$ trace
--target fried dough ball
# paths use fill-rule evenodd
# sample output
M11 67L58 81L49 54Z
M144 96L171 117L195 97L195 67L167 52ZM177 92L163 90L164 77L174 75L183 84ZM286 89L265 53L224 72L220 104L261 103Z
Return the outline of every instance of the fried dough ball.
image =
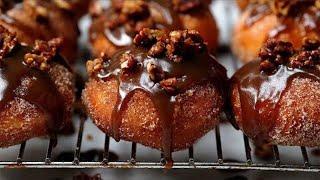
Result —
M301 48L304 38L319 39L320 37L320 32L319 28L320 24L320 20L318 17L320 12L319 7L320 3L315 0L308 0L304 1L294 0L253 0L244 4L248 4L239 6L245 8L239 20L236 24L234 28L232 44L232 50L237 57L244 62L248 62L255 59L258 56L259 50L269 38L292 42L295 48Z
M320 81L320 71L319 67L320 51L320 42L316 40L306 40L301 49L294 49L293 44L288 42L269 40L261 50L259 54L259 60L250 62L239 70L231 79L231 102L233 106L233 112L235 116L236 122L245 134L260 144L267 143L278 145L301 146L306 146L311 147L320 145L320 139L318 135L320 132L320 93L319 89Z
M61 40L55 39L48 42L40 41L36 41L33 48L19 44L15 35L10 33L4 27L0 26L0 36L1 42L0 51L0 65L1 73L0 84L1 88L0 108L1 121L0 126L0 147L6 147L20 143L34 137L44 136L48 135L53 136L60 131L66 126L71 123L71 116L72 106L74 99L74 86L72 73L62 57L57 53Z
M162 150L167 158L171 158L171 152L187 148L193 144L201 137L216 126L219 121L220 113L224 111L225 98L224 91L227 80L226 71L208 52L206 45L198 32L191 30L166 32L160 30L144 29L133 39L134 45L118 52L110 59L105 56L87 62L87 67L90 77L83 94L83 101L92 120L101 130L117 140L121 139L131 141Z
M184 29L190 29L197 30L202 36L208 44L209 51L213 52L216 49L218 41L218 30L215 20L208 7L212 0L201 1L199 0L160 0L156 1L140 0L135 1L127 0L113 0L110 7L106 9L102 8L101 4L97 0L91 7L92 23L89 34L93 55L97 57L103 52L110 56L111 56L118 50L124 47L131 46L133 37L144 28L154 28L166 30L166 31Z
M24 1L9 8L7 8L0 18L0 25L4 26L11 32L16 33L19 40L21 42L31 45L38 39L48 41L51 39L59 37L63 39L61 54L67 58L68 62L73 63L77 55L77 40L79 35L78 24L78 19L84 12L83 6L88 6L89 1L85 1L81 2L77 0L67 2L64 0L52 0L48 1L36 0L24 0ZM76 12L75 8L79 9Z

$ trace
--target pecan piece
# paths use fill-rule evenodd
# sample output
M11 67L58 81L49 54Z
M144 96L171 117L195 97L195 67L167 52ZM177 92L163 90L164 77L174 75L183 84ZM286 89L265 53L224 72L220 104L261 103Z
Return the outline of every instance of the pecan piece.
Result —
M207 49L207 45L204 41L201 36L197 31L191 30L184 30L182 31L172 31L169 35L168 43L166 47L167 51L167 57L171 60L175 62L179 62L183 60L186 57L193 56L200 53L205 52Z
M261 60L260 66L260 70L267 72L273 72L278 66L282 64L286 64L289 60L289 58L293 55L295 51L293 47L292 43L282 41L278 41L273 39L271 39L267 41L267 43L261 49L259 55L259 56Z
M170 78L160 81L160 84L162 88L169 93L173 93L176 92L177 88L177 84L178 82L177 78L173 77L175 78Z
M318 49L316 50L308 51L304 51L300 52L297 56L294 56L294 57L290 59L290 67L295 68L311 68L315 66L315 65L319 65L320 59L320 50Z
M127 74L132 73L135 69L137 67L138 63L137 59L129 52L122 54L121 58L120 59L121 65L120 63L121 70L123 74Z
M157 82L158 82L164 79L165 78L165 74L164 71L153 62L149 62L147 65L147 71L149 75L149 77L152 81Z
M61 46L62 40L61 38L57 38L53 39L48 42L37 40L35 41L35 45L31 53L29 53L25 54L24 59L24 61L28 66L40 69L40 70L47 71L50 69L49 61L56 55L59 48Z
M93 60L88 60L86 64L86 68L88 73L90 77L92 77L99 73L104 71L106 66L107 66L109 60L105 53L101 53L100 57Z
M155 44L156 42L161 41L165 41L166 38L165 31L152 29L147 28L143 28L145 29L140 30L138 34L137 34L133 40L133 43L138 46L147 47L149 47Z
M0 59L3 59L18 43L15 33L11 33L6 29L2 26L0 26Z

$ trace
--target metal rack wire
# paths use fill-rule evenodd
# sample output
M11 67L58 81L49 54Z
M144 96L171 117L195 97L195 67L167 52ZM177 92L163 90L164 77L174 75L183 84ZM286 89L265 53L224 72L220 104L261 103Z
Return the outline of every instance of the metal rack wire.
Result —
M0 168L141 168L145 169L166 168L163 154L160 154L159 162L142 162L136 159L137 149L137 144L133 142L131 145L131 151L130 158L126 161L109 161L110 137L105 134L104 147L102 161L90 162L81 161L80 157L84 131L84 127L87 117L81 113L79 116L79 127L73 161L67 162L57 162L52 159L52 152L57 142L56 136L49 139L46 155L44 161L32 162L23 160L26 144L28 142L23 142L20 146L17 156L16 161L0 161ZM300 147L303 161L300 165L285 164L281 162L279 151L277 146L273 146L274 159L273 163L255 163L252 158L251 153L251 149L248 137L243 134L243 140L246 158L246 161L242 162L225 162L223 155L222 143L220 132L220 128L218 125L215 129L215 138L217 154L217 160L210 162L197 162L194 158L194 150L191 146L188 151L188 160L184 162L174 162L172 168L173 169L208 169L231 170L255 170L278 171L291 171L314 172L320 172L320 165L313 165L309 163L309 157L305 147ZM234 69L239 68L235 60L232 65Z
M80 116L78 137L77 138L76 147L74 151L74 159L70 162L54 162L51 157L52 151L56 142L56 138L51 138L48 143L47 151L45 159L41 162L29 162L23 161L23 157L26 145L24 141L20 146L16 161L12 162L0 162L0 167L3 168L143 168L148 169L161 168L165 168L165 162L162 155L160 157L159 162L139 162L136 158L137 146L136 142L131 144L131 152L130 159L123 161L109 162L109 149L110 137L106 135L105 138L103 157L102 161L94 162L86 162L80 161L80 156L84 126L86 117L84 116ZM303 158L303 163L300 165L281 164L278 146L273 146L274 157L274 163L264 164L254 163L251 156L251 148L247 136L243 135L243 139L246 157L246 161L235 163L224 162L221 137L220 134L220 129L218 125L215 129L215 133L217 154L217 160L213 162L198 162L194 160L194 152L193 147L190 147L188 153L188 160L185 162L175 162L172 167L174 169L209 169L232 170L255 170L292 171L315 172L320 172L320 165L310 165L308 154L305 147L301 147L301 154Z

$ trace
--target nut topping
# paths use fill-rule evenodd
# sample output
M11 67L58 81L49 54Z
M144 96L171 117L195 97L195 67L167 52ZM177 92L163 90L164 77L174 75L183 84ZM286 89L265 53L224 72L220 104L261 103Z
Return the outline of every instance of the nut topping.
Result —
M178 81L177 78L168 78L170 79L166 79L161 81L160 82L161 87L165 89L168 93L174 93L177 89L177 85Z
M289 61L289 58L293 55L294 51L293 46L292 44L288 42L278 41L271 39L272 40L268 40L264 47L260 50L259 56L261 60L260 67L261 70L268 72L272 72L276 69L278 65L285 64Z
M129 52L126 53L125 53L121 56L120 60L121 64L120 63L121 70L123 74L128 74L134 71L134 70L137 66L138 64L138 62L134 56Z
M109 59L106 55L105 53L101 53L100 57L93 60L88 60L86 64L87 71L90 77L91 77L99 73L104 71L104 70L107 65Z
M14 33L11 33L6 29L2 26L0 26L0 59L3 59L18 43L16 36Z
M166 47L167 49L167 57L171 60L175 62L179 62L183 60L186 57L195 55L203 52L207 49L207 45L204 41L201 36L197 31L191 30L185 30L181 31L172 31L169 35L169 42Z
M152 81L157 82L158 82L164 79L165 77L165 72L153 62L149 62L147 65L147 71L149 75L149 77Z
M160 30L154 30L145 28L139 32L136 36L133 41L135 45L143 47L149 48L148 56L149 55L153 57L158 57L165 54L169 59L175 62L180 62L187 57L189 57L207 51L207 45L204 41L201 36L198 32L193 30L173 31L167 36L164 31Z
M61 46L62 40L61 38L55 38L57 39L53 39L48 42L37 40L35 41L35 45L31 53L29 53L25 54L24 59L24 61L28 66L36 68L44 71L48 71L50 68L49 61L56 55L58 51L60 46Z
M112 3L112 7L114 11L111 14L108 21L106 22L106 26L112 30L120 26L124 26L125 29L128 34L135 34L139 32L142 28L147 27L152 27L154 26L154 22L150 14L148 3L142 0L134 0L136 1L128 0L113 0Z
M320 41L316 40L306 39L301 49L294 51L292 43L280 41L273 40L269 40L266 44L261 50L259 56L261 60L260 65L260 69L266 72L271 73L275 71L279 65L286 65L292 68L312 68L320 64Z

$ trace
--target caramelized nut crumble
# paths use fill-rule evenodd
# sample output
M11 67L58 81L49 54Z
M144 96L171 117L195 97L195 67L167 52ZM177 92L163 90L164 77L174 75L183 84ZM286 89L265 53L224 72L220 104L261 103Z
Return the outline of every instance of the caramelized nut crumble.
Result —
M149 77L152 81L157 82L158 82L164 79L165 77L165 72L153 62L149 62L147 65L147 71L149 75Z
M60 46L61 46L62 40L61 38L57 38L52 40L51 40L48 42L37 40L35 43L35 45L31 53L27 53L24 57L24 61L28 66L36 68L44 71L48 71L50 68L49 62L57 53Z
M109 18L109 20L106 24L106 26L110 29L114 29L120 26L124 26L125 29L127 33L131 34L135 34L136 33L141 29L145 27L152 27L154 26L154 22L150 16L150 12L149 8L148 3L142 0L138 0L134 1L130 0L123 0L121 1L113 1L113 11Z
M173 31L169 34L169 38L167 46L166 45L167 51L167 57L171 60L175 62L179 62L185 58L183 57L191 56L195 54L201 53L205 51L207 49L207 45L206 44L199 33L197 31L191 30L184 30L182 31Z
M136 59L130 52L127 52L122 55L120 59L121 65L120 65L122 73L124 74L128 74L132 72L137 66L138 61Z
M91 77L103 71L105 66L109 59L108 58L105 53L101 53L100 57L93 60L88 60L86 64L87 71L90 77Z
M17 44L17 39L15 34L10 32L2 26L0 26L0 59L3 59Z
M280 65L286 65L292 68L312 68L317 65L319 65L320 59L320 42L317 40L306 39L301 49L294 51L292 43L288 42L279 41L273 40L269 40L266 44L261 50L259 54L260 61L260 70L270 73L274 72L278 67Z
M166 91L170 93L174 93L177 89L177 85L178 81L177 78L173 77L175 78L170 78L160 81L161 88L162 86Z

